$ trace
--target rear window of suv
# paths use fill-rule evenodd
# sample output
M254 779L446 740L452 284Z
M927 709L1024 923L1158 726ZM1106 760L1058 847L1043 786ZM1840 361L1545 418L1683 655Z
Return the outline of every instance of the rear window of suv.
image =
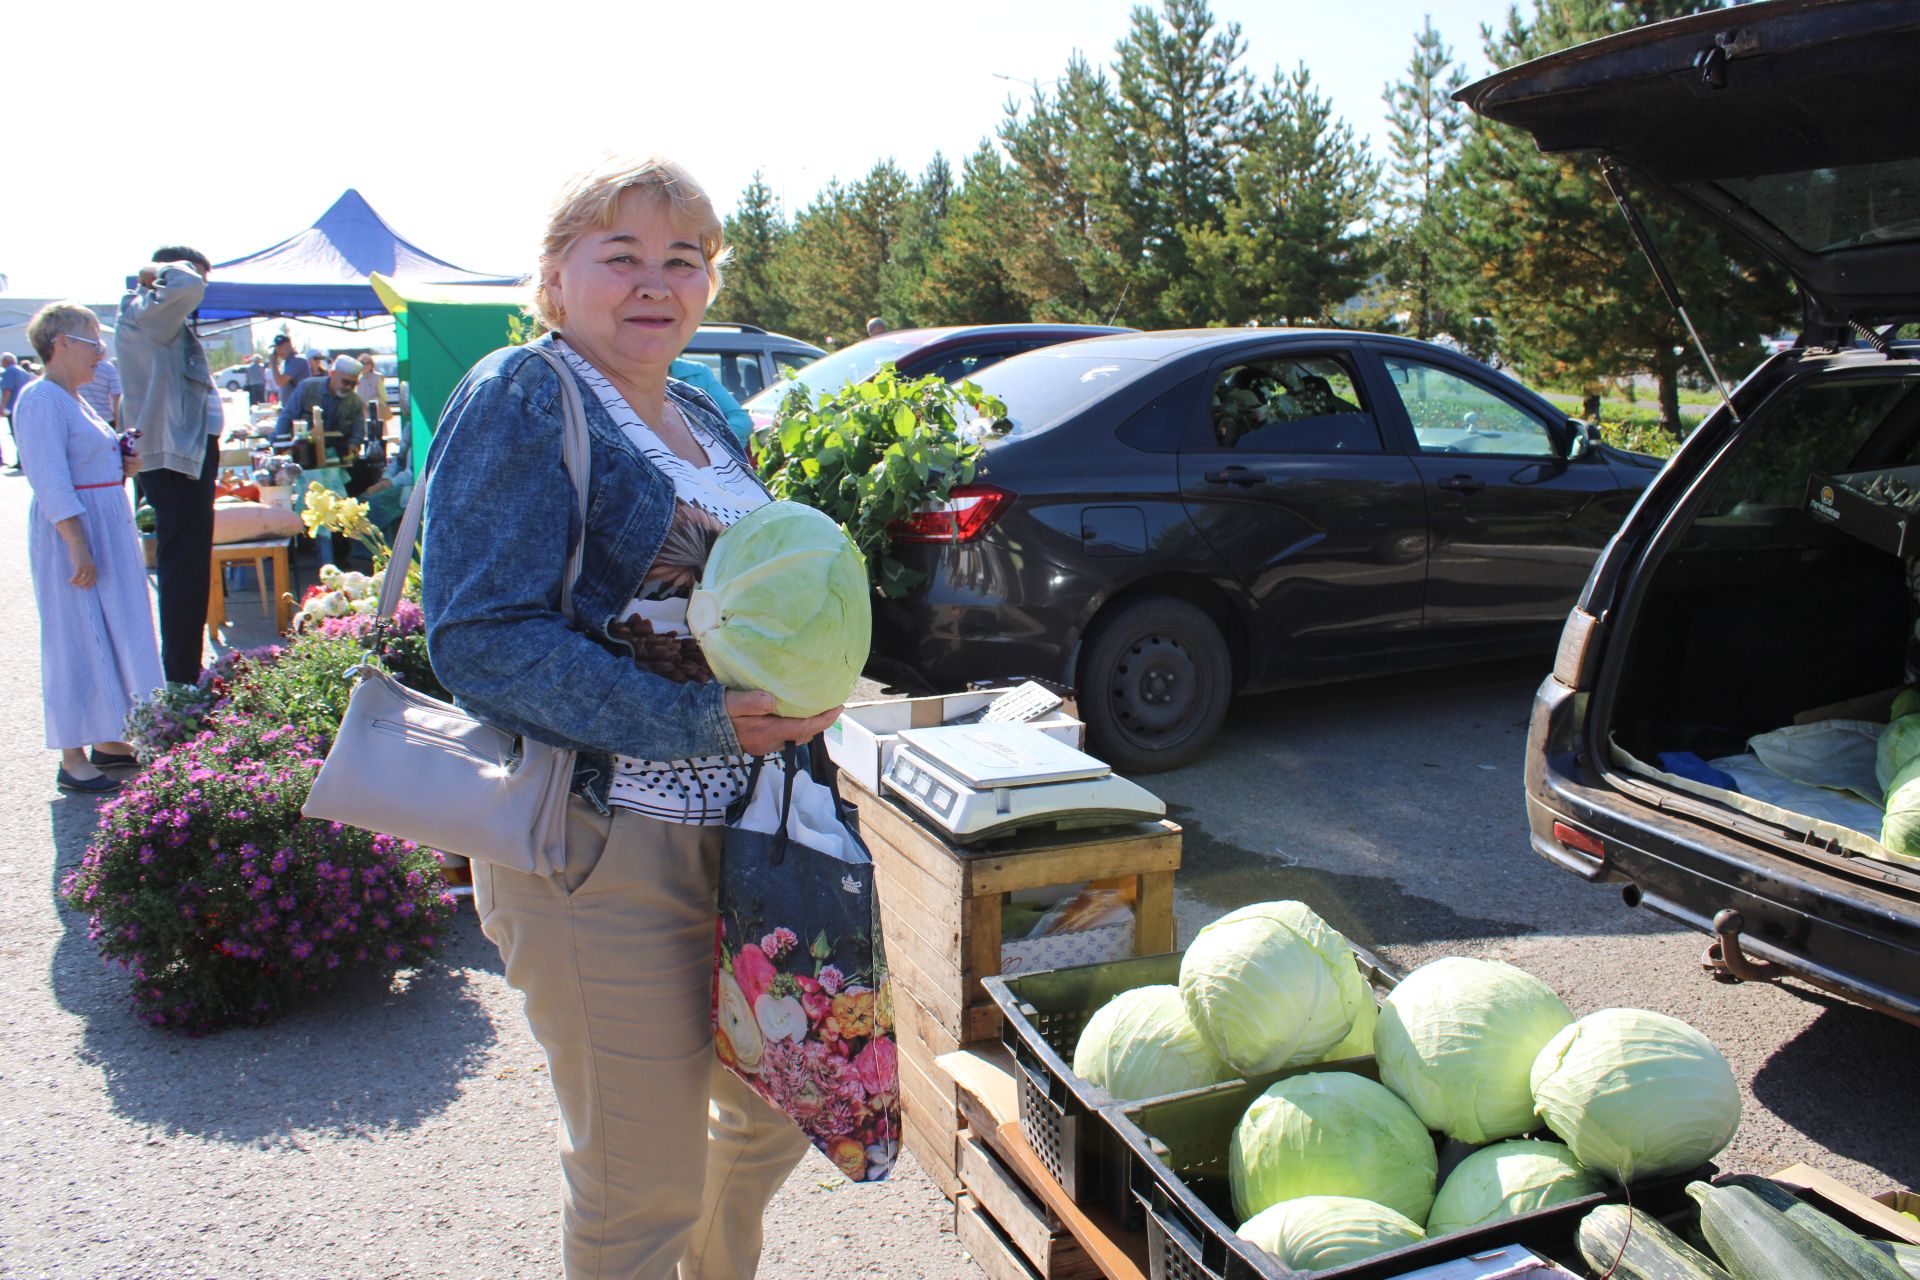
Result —
M1904 379L1807 380L1769 411L1768 419L1724 469L1696 519L1753 516L1767 509L1803 510L1811 476L1865 466L1886 466L1908 461L1920 446L1911 413L1894 417L1903 404L1920 394L1920 383ZM1894 441L1876 437L1883 427L1892 427L1901 438ZM1870 442L1879 457L1862 458ZM1897 430L1903 420L1908 430Z

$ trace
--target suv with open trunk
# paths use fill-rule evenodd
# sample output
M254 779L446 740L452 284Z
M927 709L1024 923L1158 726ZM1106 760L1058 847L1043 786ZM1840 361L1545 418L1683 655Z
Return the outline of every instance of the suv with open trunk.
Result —
M1890 823L1884 844L1874 746L1898 690L1912 685L1920 539L1920 343L1899 340L1920 311L1920 137L1904 124L1920 59L1920 8L1910 0L1780 0L1650 25L1494 74L1460 95L1476 112L1531 133L1544 151L1596 154L1633 219L1626 187L1659 190L1766 252L1793 274L1805 303L1806 330L1793 348L1767 358L1692 435L1650 486L1594 568L1534 706L1524 782L1533 844L1538 853L1590 880L1622 884L1626 900L1713 935L1706 963L1735 979L1796 978L1911 1021L1920 1021L1920 859Z

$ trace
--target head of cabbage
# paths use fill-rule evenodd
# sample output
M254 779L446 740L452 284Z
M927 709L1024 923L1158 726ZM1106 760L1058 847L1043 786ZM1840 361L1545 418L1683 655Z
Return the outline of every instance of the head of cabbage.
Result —
M1313 1195L1280 1202L1261 1211L1242 1224L1237 1234L1273 1256L1290 1271L1311 1273L1359 1261L1424 1240L1427 1235L1417 1223L1389 1207L1357 1197Z
M1428 1127L1473 1145L1525 1133L1536 1126L1530 1082L1531 1065L1542 1046L1574 1019L1570 1010L1548 986L1515 966L1496 961L1450 956L1415 968L1383 1001L1373 1043L1381 1082L1403 1098Z
M1372 999L1345 938L1301 902L1281 901L1253 904L1223 916L1201 929L1181 961L1179 988L1192 1021L1224 1061L1242 1074L1255 1075L1318 1061L1350 1034L1356 1018Z
M1605 1009L1570 1023L1542 1048L1531 1069L1531 1085L1538 1114L1583 1164L1621 1182L1686 1173L1722 1150L1737 1129L1741 1108L1740 1091L1727 1061L1705 1036L1679 1019L1642 1009Z
M1437 1152L1430 1133L1406 1104L1379 1083L1349 1072L1311 1072L1279 1080L1254 1100L1235 1127L1228 1151L1229 1186L1236 1211L1244 1221L1271 1205L1309 1195L1348 1196L1375 1201L1418 1223L1425 1221L1433 1199L1437 1176Z
M1877 744L1875 769L1876 779L1883 792L1891 792L1896 777L1910 765L1920 760L1920 714L1908 714L1892 720L1882 732Z
M1901 689L1896 693L1892 701L1889 713L1889 722L1911 714L1920 713L1920 688L1909 686Z
M1920 768L1917 760L1896 776L1887 797L1879 840L1881 845L1900 860L1920 862Z
M820 511L790 501L774 501L749 513L718 536L687 609L687 623L717 679L729 688L773 692L779 716L808 717L842 704L866 663L871 637L870 589L862 558L838 524Z
M1128 1101L1203 1087L1228 1079L1231 1072L1191 1023L1176 986L1167 984L1141 987L1120 994L1092 1015L1079 1038L1073 1060L1074 1072L1090 1082L1105 1089L1118 1101Z
M1581 1166L1570 1149L1562 1144L1535 1140L1513 1140L1482 1148L1463 1159L1442 1182L1426 1222L1427 1234L1436 1237L1605 1191L1605 1179Z

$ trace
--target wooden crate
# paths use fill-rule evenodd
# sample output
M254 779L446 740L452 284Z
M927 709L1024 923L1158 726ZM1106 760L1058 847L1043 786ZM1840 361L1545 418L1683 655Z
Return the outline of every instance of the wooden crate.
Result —
M1079 1243L985 1144L968 1133L960 1137L958 1169L964 1198L971 1199L977 1210L989 1218L1002 1237L1014 1247L1035 1274L1048 1280L1094 1280L1102 1274ZM956 1227L961 1212L956 1204Z
M959 847L897 805L842 775L843 794L859 808L862 834L875 860L875 882L896 1003L904 992L920 1003L958 1048L1000 1035L1001 1015L981 990L980 979L1001 972L1001 908L1008 892L1127 877L1134 881L1135 954L1156 954L1174 949L1173 879L1182 855L1179 825L1163 820L1068 832L1031 831L975 847Z
M955 1199L955 1236L989 1280L1048 1280L1042 1274L1034 1270L970 1194L962 1192Z

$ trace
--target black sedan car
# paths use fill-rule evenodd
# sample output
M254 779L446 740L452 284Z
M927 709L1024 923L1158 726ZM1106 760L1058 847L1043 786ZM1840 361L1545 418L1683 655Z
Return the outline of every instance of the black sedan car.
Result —
M1549 647L1597 556L1659 463L1609 448L1546 401L1481 364L1431 343L1344 331L1233 329L1122 335L1055 346L1004 361L971 379L1007 404L1007 419L991 426L979 474L947 506L896 527L897 554L928 576L908 597L878 603L874 651L938 688L984 678L1043 677L1077 686L1093 749L1125 772L1167 769L1192 758L1218 728L1232 694Z
M771 424L794 381L806 385L816 404L822 396L873 376L884 364L893 363L900 375L911 378L937 373L945 383L970 378L1006 358L1040 348L1094 336L1133 332L1123 327L1059 323L1006 323L895 330L854 344L787 373L786 377L743 403L758 430Z
M1920 672L1920 341L1920 134L1876 123L1911 115L1920 56L1920 7L1911 0L1779 0L1652 24L1501 72L1461 92L1474 111L1531 133L1542 149L1606 165L1635 208L1650 191L1777 262L1795 279L1807 321L1799 341L1755 368L1683 445L1611 542L1568 620L1555 664L1536 695L1524 770L1533 849L1563 868L1711 937L1703 959L1724 978L1799 980L1920 1025L1920 845L1900 819L1919 798L1875 766L1883 727ZM1684 299L1697 312L1715 300Z

